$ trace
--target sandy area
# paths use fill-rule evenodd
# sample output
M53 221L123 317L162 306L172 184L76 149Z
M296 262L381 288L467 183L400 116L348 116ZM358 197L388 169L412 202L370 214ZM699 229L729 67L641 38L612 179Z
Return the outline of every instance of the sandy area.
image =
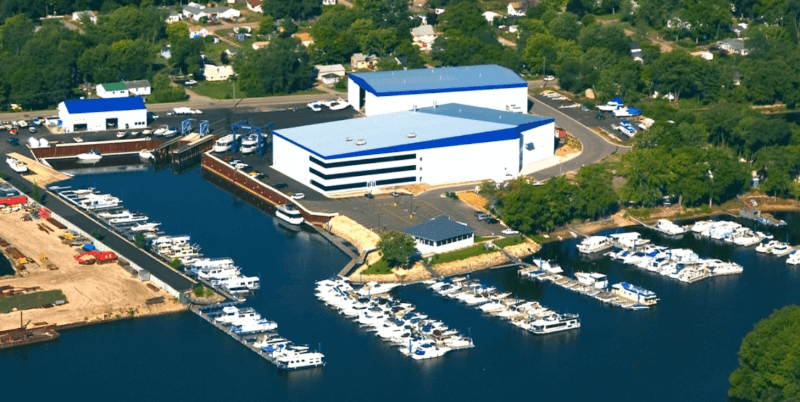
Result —
M537 252L541 249L541 245L531 240L526 238L526 242L519 244L511 246L505 247L504 250L510 254L516 257L521 259L531 255Z
M367 263L363 265L354 272L350 277L350 281L354 283L359 283L362 279L365 283L370 281L377 282L416 282L431 279L431 275L421 263L417 262L410 269L404 269L394 268L392 274L380 275L359 275L368 267Z
M556 149L555 155L563 157L576 153L582 153L582 145L580 141L568 134L567 137L566 143L562 146Z
M377 248L380 238L377 234L349 218L343 215L338 215L330 220L330 232L335 235L347 241L352 244L361 252L372 249Z
M41 252L60 269L51 271L36 264L26 264L29 274L23 277L5 277L0 279L0 286L10 285L16 288L38 286L45 290L61 289L69 301L66 305L45 309L33 309L24 311L25 320L59 325L122 315L133 309L136 315L151 315L186 310L183 305L174 300L172 296L160 289L154 291L115 263L100 265L79 265L74 259L75 251L68 246L61 244L58 238L58 231L48 234L38 229L37 225L43 221L29 222L20 222L21 213L0 214L0 237L18 249L25 255L38 261ZM15 328L19 326L19 315L15 313L0 315L0 330ZM166 302L149 306L145 305L146 299L164 296Z
M459 199L476 208L480 210L485 210L485 206L488 204L488 200L480 195L472 191L466 191L457 193Z
M472 272L499 265L509 262L508 256L499 251L491 253L485 254L461 260L440 264L434 265L433 268L437 273L443 276L448 276L462 274Z
M53 183L69 179L70 177L58 171L39 163L32 159L17 153L11 153L10 156L27 164L29 171L25 176L28 180L37 184L41 187L44 187L52 183Z

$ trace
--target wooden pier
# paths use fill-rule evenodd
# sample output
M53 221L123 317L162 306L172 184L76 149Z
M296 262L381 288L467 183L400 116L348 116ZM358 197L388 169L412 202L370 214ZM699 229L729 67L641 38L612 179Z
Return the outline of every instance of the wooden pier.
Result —
M605 304L630 309L639 304L635 302L612 293L604 289L600 289L582 284L575 280L559 274L551 273L546 273L532 277L527 276L528 273L538 270L538 267L530 266L519 270L519 274L524 277L534 280L538 280L543 282L548 281L553 283L561 287L596 299Z
M170 161L173 168L178 171L186 167L200 162L203 153L211 149L216 139L214 136L207 135L179 146L177 149L170 149L169 152Z
M203 311L209 309L209 307L202 308L192 307L190 310L215 327L230 336L238 342L257 354L273 365L277 364L268 353L264 353L261 349L254 347L252 344L253 339L256 338L262 334L275 333L275 331L267 331L246 335L239 335L232 332L229 327L227 327L219 323L214 322L213 318ZM213 306L213 308L220 308L224 306L223 304Z

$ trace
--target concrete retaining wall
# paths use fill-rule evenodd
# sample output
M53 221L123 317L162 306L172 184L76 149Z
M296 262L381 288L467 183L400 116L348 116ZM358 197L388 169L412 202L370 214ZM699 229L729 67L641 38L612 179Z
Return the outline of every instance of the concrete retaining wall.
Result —
M237 170L223 161L208 153L204 153L202 160L202 168L221 177L247 192L257 197L274 205L282 205L291 203L296 205L307 222L314 224L324 225L331 219L339 214L321 213L307 210L307 209L276 189L251 177L245 173Z
M71 143L64 143L52 144L48 147L36 148L30 148L33 154L38 158L74 157L75 156L93 149L97 149L103 155L109 154L130 153L138 152L144 149L150 150L163 143L161 140L143 139L134 139L114 141Z

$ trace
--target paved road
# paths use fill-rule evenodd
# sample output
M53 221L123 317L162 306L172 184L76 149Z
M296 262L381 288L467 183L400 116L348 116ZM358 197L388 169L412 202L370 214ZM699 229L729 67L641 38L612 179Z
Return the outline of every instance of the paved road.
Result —
M528 97L533 103L531 110L532 114L550 117L554 118L556 126L561 127L581 141L583 148L583 152L577 157L569 161L535 173L532 175L538 180L550 178L574 170L576 170L583 166L597 162L614 153L625 153L629 148L612 144L608 142L600 136L582 124L558 110L531 96Z
M145 269L181 293L192 288L193 282L162 263L149 254L125 241L115 233L93 221L56 196L48 193L45 207L71 222L87 233L97 229L104 238L102 242L127 259ZM7 181L19 187L31 188L33 184L17 173L12 171L7 171Z

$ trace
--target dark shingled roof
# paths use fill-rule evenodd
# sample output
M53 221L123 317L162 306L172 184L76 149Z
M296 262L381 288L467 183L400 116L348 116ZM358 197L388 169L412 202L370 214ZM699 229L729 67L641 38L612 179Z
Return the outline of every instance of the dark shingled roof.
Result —
M441 241L452 238L473 233L477 230L467 225L456 222L444 215L440 216L427 221L421 224L404 229L404 232L412 236L432 241Z

